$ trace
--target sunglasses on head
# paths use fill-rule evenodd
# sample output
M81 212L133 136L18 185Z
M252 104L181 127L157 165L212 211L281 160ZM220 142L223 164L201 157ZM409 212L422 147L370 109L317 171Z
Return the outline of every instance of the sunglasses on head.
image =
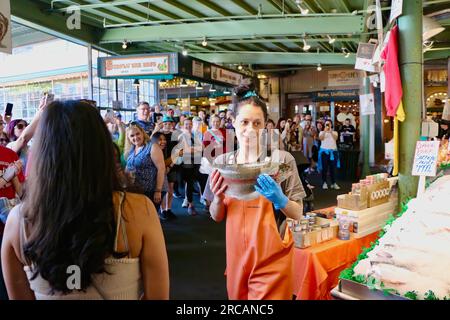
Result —
M25 129L23 128L27 127L27 124L20 123L16 125L16 129L17 128L20 130Z
M141 128L142 130L142 128L139 124L139 123L135 121L133 121L129 122L126 126L127 127L135 126Z

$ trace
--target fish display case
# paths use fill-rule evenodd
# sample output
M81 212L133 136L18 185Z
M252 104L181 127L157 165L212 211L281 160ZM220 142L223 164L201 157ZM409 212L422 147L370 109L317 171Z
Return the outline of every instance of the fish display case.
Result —
M332 291L332 296L338 299L401 300L450 300L450 294L450 235L450 207L447 202L450 195L450 175L444 174L430 183L426 191L403 206L399 214L388 219L380 234L379 239L369 248L363 250L358 259L352 266L341 273L339 286Z

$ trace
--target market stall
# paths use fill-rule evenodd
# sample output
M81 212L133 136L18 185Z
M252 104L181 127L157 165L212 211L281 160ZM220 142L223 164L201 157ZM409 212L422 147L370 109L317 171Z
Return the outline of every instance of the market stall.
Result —
M364 249L369 247L377 240L379 232L388 218L397 212L397 178L388 178L386 174L370 175L353 186L352 192L337 197L337 207L323 209L308 213L305 218L298 222L293 221L291 225L295 241L294 268L294 295L301 300L314 300L331 299L331 290L338 285L340 273L354 263L358 256Z
M450 207L447 202L450 195L450 152L447 141L441 141L437 159L438 171L436 177L429 178L427 190L423 193L419 192L418 196L407 203L396 218L389 219L381 232L379 240L361 254L353 265L342 273L339 286L332 290L333 297L340 299L418 299L433 300L450 298L450 250Z

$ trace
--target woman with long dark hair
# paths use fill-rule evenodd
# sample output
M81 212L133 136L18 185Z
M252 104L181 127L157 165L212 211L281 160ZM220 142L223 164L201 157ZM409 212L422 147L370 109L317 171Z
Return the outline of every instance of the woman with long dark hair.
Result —
M225 191L228 187L220 173L216 170L210 175L210 187L214 196L210 208L212 218L218 222L226 218L227 288L229 299L233 300L240 299L292 299L293 287L292 273L293 241L289 228L285 228L286 217L297 220L302 216L302 200L305 194L296 167L295 160L292 155L287 152L279 150L271 150L271 161L286 163L292 171L289 177L279 185L269 175L260 175L257 180L258 185L254 188L259 194L257 198L250 200L242 200L225 195ZM236 89L235 113L236 117L233 124L236 129L236 134L239 144L238 150L221 155L215 160L215 164L246 164L266 161L267 147L262 140L263 131L268 117L267 106L256 93L253 85L242 85Z
M112 138L98 111L89 104L78 101L55 101L46 108L37 129L37 136L33 145L34 155L31 165L24 203L12 209L7 221L1 254L2 265L8 294L11 299L167 299L169 290L168 267L167 257L162 230L154 206L145 196L122 192L117 177Z

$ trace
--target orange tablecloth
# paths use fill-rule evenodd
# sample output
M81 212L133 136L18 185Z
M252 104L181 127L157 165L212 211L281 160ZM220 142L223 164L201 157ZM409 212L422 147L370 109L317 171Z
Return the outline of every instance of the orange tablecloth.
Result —
M294 293L299 300L326 300L331 299L330 291L337 286L339 274L353 263L364 247L369 247L371 242L375 241L379 232L378 231L360 239L343 240L335 239L309 248L303 249L295 248L294 255Z

